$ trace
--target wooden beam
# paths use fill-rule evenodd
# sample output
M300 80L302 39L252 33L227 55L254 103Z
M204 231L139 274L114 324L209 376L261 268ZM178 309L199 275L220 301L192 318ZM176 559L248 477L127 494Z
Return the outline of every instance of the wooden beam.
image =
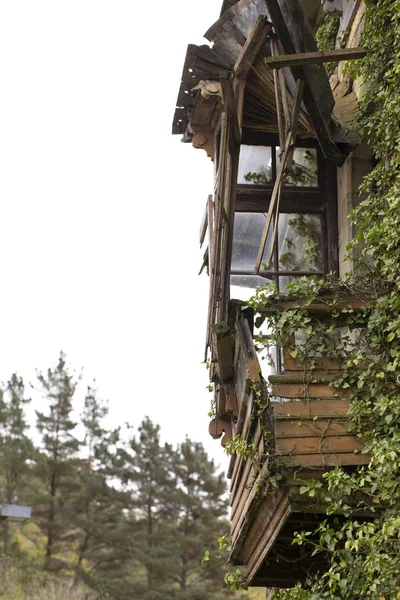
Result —
M260 15L257 19L245 43L233 68L234 74L238 77L247 78L250 67L253 63L268 35L271 31L271 24L266 21L264 16Z
M292 135L290 131L286 139L282 155L271 198L267 215L266 221L262 235L259 249L255 264L254 274L258 274L260 270L264 251L274 211L280 192L288 155L288 151L292 143Z
M344 60L350 60L362 58L367 55L367 48L359 47L355 48L336 49L329 51L312 52L291 54L277 56L273 56L265 58L265 63L269 69L279 69L285 67L292 67L301 66L309 64L317 64L327 62L338 62Z

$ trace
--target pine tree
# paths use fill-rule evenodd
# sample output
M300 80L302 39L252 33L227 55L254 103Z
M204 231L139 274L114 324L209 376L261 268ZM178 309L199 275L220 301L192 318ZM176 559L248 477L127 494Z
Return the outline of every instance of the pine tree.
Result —
M73 521L77 528L77 539L78 543L74 582L76 586L80 578L100 592L109 586L104 583L104 573L111 580L111 574L115 568L114 562L118 551L118 539L117 534L124 520L123 513L126 502L126 495L115 489L109 482L117 476L115 462L116 450L119 439L119 430L106 431L102 423L108 413L107 405L98 399L95 387L88 386L81 420L85 430L85 441L86 457L81 459L78 473L79 481L79 489L74 505Z
M169 469L171 448L167 445L160 445L160 427L153 424L149 418L145 418L138 429L138 435L130 437L127 447L121 454L121 477L125 488L131 495L131 508L129 520L128 556L139 577L133 583L133 592L144 600L166 600L173 597L171 589L167 586L170 564L173 517L170 513L170 503L173 492L173 479Z
M14 373L8 382L0 390L0 472L2 477L1 502L8 504L18 503L23 498L29 474L29 459L32 458L33 450L32 442L28 437L28 427L24 411L25 405L29 403L31 399L25 398L25 388L23 379ZM8 573L8 561L10 545L11 531L12 527L8 519L2 521L3 533L3 540L2 581L6 586Z
M217 599L241 595L233 592L223 584L224 566L223 562L213 562L205 567L202 566L202 558L206 549L215 547L216 540L227 533L228 525L226 520L227 512L226 487L224 475L217 472L214 462L209 459L203 445L187 439L178 447L174 457L175 498L176 538L173 565L170 576L177 586L174 598L181 600L194 600Z
M77 423L72 418L74 396L78 380L67 365L65 356L62 352L54 369L49 368L46 374L38 373L37 377L43 393L43 401L48 403L48 413L36 411L37 419L37 428L41 435L41 444L36 456L36 474L39 480L40 489L36 502L34 513L35 521L45 535L45 570L58 572L69 564L67 552L75 535L71 530L71 508L70 497L77 489L76 472L77 462L77 454L81 444L73 433Z

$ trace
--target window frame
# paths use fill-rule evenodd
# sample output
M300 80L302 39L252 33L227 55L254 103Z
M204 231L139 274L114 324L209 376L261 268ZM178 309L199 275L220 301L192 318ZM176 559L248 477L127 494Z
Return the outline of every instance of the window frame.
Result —
M260 270L259 276L266 280L278 281L280 277L299 277L303 275L317 275L323 277L330 273L338 273L338 239L336 165L325 159L316 139L302 139L297 136L296 147L307 148L315 148L317 152L318 186L314 187L298 186L283 186L281 191L280 208L278 212L292 214L315 214L321 216L321 246L323 265L323 271L285 271L279 268L277 252L275 250L274 266L272 270ZM267 213L276 175L276 153L272 150L272 182L264 185L238 183L236 191L236 204L235 213ZM242 136L241 145L279 147L278 135L244 129ZM231 275L255 275L254 271L231 269Z

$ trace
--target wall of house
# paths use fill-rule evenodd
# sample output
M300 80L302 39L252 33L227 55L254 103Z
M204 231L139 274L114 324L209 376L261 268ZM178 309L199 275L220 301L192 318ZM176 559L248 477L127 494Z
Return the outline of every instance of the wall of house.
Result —
M338 197L338 224L339 246L339 275L343 276L347 273L352 271L352 263L346 259L346 246L353 238L355 234L355 229L348 217L350 210L357 206L363 198L359 191L359 187L365 175L369 173L372 167L372 152L364 141L349 157L337 171ZM360 37L363 26L366 7L363 2L358 0L351 0L343 3L343 13L339 28L337 46L341 44L339 40L346 39L346 47L352 48L360 45ZM363 93L363 81L357 80L350 83L349 88L359 100ZM337 73L339 81L350 81L346 78L345 63L339 63Z

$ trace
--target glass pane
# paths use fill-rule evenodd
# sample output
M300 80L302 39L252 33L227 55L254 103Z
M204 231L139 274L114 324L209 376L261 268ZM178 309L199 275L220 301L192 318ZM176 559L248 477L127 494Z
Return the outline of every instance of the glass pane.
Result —
M298 281L299 277L300 276L295 277L291 276L279 276L278 279L278 290L281 291L285 291L286 288L297 279Z
M307 187L318 187L317 153L317 148L295 148L293 158L293 162L291 171L286 173L284 179L284 185L288 186ZM280 147L276 148L277 158L277 168L279 167L281 152Z
M307 214L279 214L278 231L278 247L279 269L286 271L304 271L319 272L323 271L323 263L321 237L321 218L319 215Z
M235 218L233 240L231 270L252 271L254 270L263 230L266 222L266 215L263 213L236 213ZM263 257L262 269L266 269L265 262L269 259L270 249L273 233L273 223L271 223Z
M257 275L231 275L230 280L230 298L238 300L247 300L254 295L255 289L265 285L267 283L272 283L272 281Z
M241 145L240 151L238 173L238 184L255 184L264 185L272 182L272 168L271 147L257 146Z

